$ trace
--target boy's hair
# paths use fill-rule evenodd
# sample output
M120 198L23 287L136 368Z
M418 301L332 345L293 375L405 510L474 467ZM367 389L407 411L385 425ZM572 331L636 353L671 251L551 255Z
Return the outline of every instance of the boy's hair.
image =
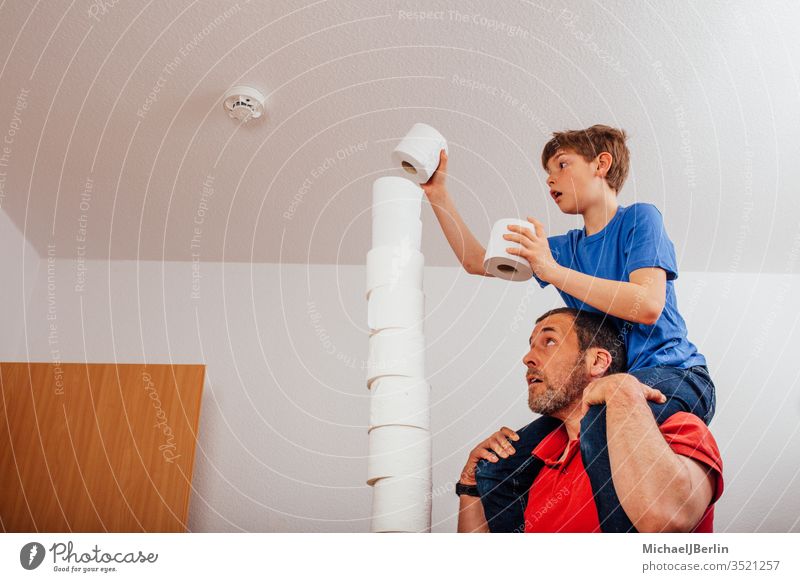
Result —
M568 314L573 316L575 329L581 353L593 347L598 347L606 350L612 355L612 361L605 375L608 375L625 372L627 367L627 354L624 340L619 337L619 333L616 327L610 320L607 315L578 310L573 308L564 307L551 310L543 314L536 320L537 324L549 316L559 314Z
M630 153L625 143L628 134L623 130L604 125L594 125L584 130L571 130L559 132L553 132L553 137L545 144L542 154L542 165L547 172L547 162L560 148L569 148L574 150L588 162L592 160L604 151L612 155L613 160L605 178L609 186L617 192L619 192L627 177L629 167Z

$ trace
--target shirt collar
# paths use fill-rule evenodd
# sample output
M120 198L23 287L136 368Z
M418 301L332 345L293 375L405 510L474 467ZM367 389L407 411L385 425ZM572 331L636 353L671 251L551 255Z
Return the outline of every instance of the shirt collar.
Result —
M569 442L569 436L565 425L561 425L542 439L532 452L532 454L543 461L548 464L557 464L565 449Z
M614 223L622 216L623 212L622 212L626 207L618 204L617 208L614 215L608 223L599 231L591 235L586 235L585 225L581 231L584 241L589 242L603 239L613 223Z

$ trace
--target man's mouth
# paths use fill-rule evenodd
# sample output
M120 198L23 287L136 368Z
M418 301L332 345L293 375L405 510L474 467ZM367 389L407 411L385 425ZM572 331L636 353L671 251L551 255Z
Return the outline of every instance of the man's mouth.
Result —
M529 386L534 384L537 383L541 383L542 379L540 378L528 376L527 378L528 384Z
M553 201L558 201L563 194L563 193L559 191L552 190L550 191L551 197L555 200Z

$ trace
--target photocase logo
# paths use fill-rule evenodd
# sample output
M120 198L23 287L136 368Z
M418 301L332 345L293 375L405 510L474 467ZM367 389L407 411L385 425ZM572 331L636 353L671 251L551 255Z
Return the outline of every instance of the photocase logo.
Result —
M20 562L23 568L27 570L31 570L35 569L43 562L46 553L43 545L36 542L30 542L23 546L20 552Z

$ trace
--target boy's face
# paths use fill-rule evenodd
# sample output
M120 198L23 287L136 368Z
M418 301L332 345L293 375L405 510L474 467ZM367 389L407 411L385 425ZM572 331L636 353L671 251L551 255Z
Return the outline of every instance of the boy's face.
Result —
M583 157L573 150L568 148L562 148L557 150L547 163L548 178L547 183L550 189L550 194L562 212L569 214L578 214L582 212L597 188L595 181L599 178L596 174L597 161L587 162Z

